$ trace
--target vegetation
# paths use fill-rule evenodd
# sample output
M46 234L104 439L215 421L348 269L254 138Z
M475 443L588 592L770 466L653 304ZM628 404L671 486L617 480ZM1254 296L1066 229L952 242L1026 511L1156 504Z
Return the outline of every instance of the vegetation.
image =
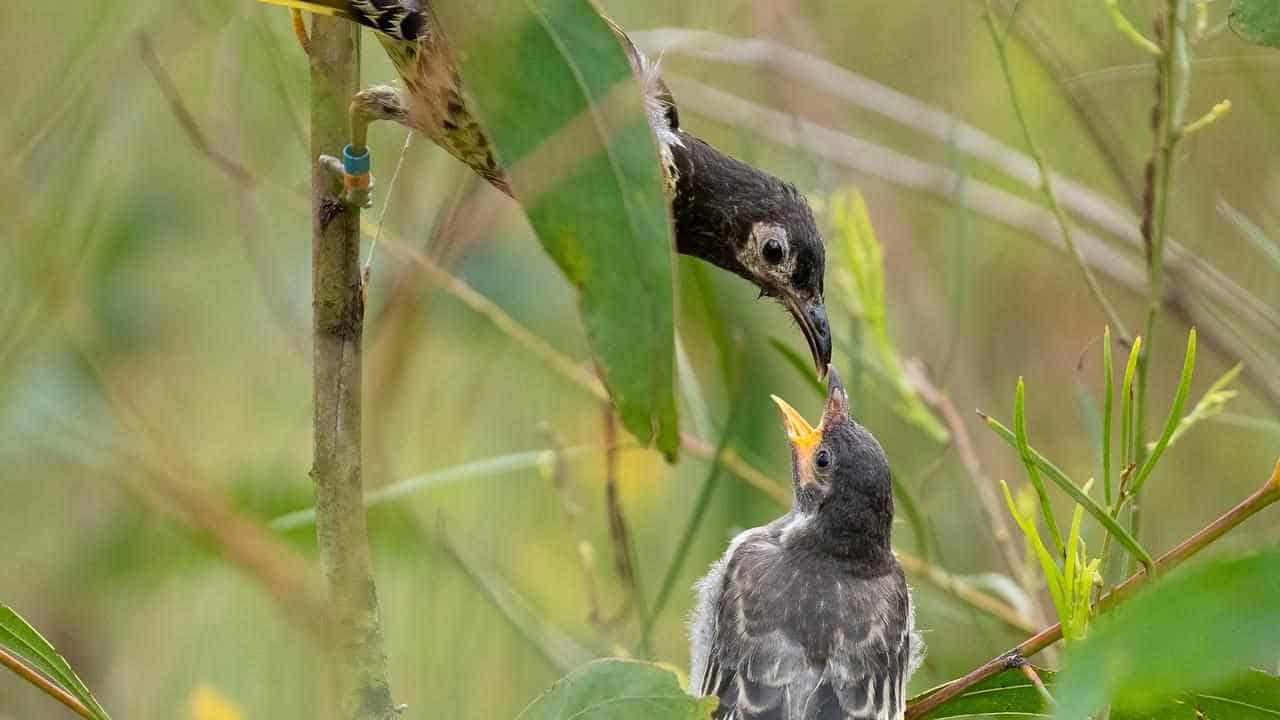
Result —
M439 151L387 126L370 129L379 211L340 201L341 179L322 158L346 142L345 99L359 82L390 77L385 57L340 20L317 20L302 52L285 13L240 0L148 2L14 7L0 31L12 61L9 192L1 201L16 241L0 246L0 544L0 717L331 717L705 717L715 704L684 693L690 586L738 529L768 520L789 502L788 455L768 394L816 398L821 391L786 316L731 276L671 254L661 176L624 54L587 0L438 5L485 127L512 173L518 206ZM663 66L686 124L743 158L797 182L811 199L828 242L827 307L855 415L881 438L894 469L900 527L894 537L932 653L914 681L909 718L996 716L1250 718L1280 714L1280 556L1274 522L1246 522L1280 499L1280 346L1274 144L1278 7L1270 0L1042 3L977 0L940 12L937 2L602 4Z

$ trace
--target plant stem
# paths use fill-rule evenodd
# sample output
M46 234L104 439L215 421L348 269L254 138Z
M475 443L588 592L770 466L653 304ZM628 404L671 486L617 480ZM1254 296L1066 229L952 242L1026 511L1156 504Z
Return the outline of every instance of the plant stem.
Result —
M359 208L344 205L337 197L334 176L319 160L322 153L336 154L348 140L347 109L359 79L359 38L357 25L340 19L316 16L311 27L311 150L313 158L312 193L313 206L314 456L312 475L316 497L316 528L321 564L329 589L342 718L383 720L395 717L388 681L363 501L361 427L361 346L364 312L363 290L359 268Z
M77 714L89 720L94 720L95 716L81 701L67 692L61 687L38 672L30 668L19 659L0 647L0 666L6 667L23 679L70 709Z
M1081 271L1090 290L1102 308L1110 323L1126 339L1130 337L1121 317L1107 297L1074 238L1069 220L1053 189L1051 172L1044 154L1035 142L1018 97L1007 54L1006 38L997 27L993 8L987 0L984 17L996 49L999 64L1009 92L1012 107L1029 153L1035 162L1039 173L1040 189L1054 217L1067 249Z
M1142 225L1145 230L1149 293L1143 333L1146 342L1138 359L1135 432L1134 439L1139 466L1146 458L1146 420L1149 384L1149 363L1154 343L1155 325L1163 299L1164 248L1168 225L1169 199L1176 146L1181 134L1182 119L1189 90L1189 61L1186 34L1183 24L1188 0L1166 0L1161 38L1163 52L1157 59L1158 76L1157 87L1158 97L1154 122L1154 138L1147 200L1147 217ZM1131 501L1130 532L1136 539L1141 536L1141 504L1137 491ZM1131 559L1130 570L1136 567Z
M1280 499L1280 460L1266 484L1214 521L1160 557L1155 563L1156 570L1161 574L1179 565L1263 509ZM977 683L1005 669L1018 667L1027 658L1050 646L1062 637L1061 624L1055 624L1044 629L1013 648L985 663L968 674L941 687L908 707L905 716L906 720L918 718L958 696ZM1124 601L1146 582L1150 577L1146 570L1141 570L1128 578L1100 600L1096 612L1101 613Z

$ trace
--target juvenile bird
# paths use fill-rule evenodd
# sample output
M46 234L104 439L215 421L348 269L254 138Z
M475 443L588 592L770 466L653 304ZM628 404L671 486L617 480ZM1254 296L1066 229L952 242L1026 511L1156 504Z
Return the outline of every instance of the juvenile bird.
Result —
M811 427L797 411L775 395L792 449L794 496L793 509L772 523L740 533L698 585L699 600L692 619L691 689L720 699L716 720L895 720L904 717L906 681L923 658L923 644L914 630L914 609L904 575L890 548L893 504L888 463L877 440L849 416L848 398L836 372L830 369L827 402L818 428Z
M800 326L819 372L824 372L831 356L831 337L823 300L825 260L824 245L808 203L794 186L720 152L681 128L676 104L657 67L639 51L623 31L610 21L639 79L665 175L677 252L700 258L756 284L762 295L779 299ZM354 106L368 118L393 120L421 133L470 167L503 193L512 194L509 178L492 151L488 138L474 117L447 39L437 28L428 0L259 0L266 3L346 18L377 31L377 37L400 74L404 87L374 86L356 95Z

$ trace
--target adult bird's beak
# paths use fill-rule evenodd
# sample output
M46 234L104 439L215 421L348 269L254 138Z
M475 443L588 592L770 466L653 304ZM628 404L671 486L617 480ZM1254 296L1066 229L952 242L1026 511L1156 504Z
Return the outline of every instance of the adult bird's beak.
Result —
M809 301L800 301L788 296L784 296L784 303L799 325L809 346L819 377L823 377L829 365L832 351L832 338L825 308L821 299Z

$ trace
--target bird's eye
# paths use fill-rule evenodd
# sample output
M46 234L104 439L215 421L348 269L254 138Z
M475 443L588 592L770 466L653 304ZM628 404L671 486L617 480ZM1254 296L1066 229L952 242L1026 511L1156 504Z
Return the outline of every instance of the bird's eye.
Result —
M776 265L782 262L785 257L785 253L786 249L783 241L777 238L771 238L764 243L762 253L765 260L772 265Z
M831 456L830 451L825 448L821 448L816 455L815 462L817 468L825 470L831 465Z

